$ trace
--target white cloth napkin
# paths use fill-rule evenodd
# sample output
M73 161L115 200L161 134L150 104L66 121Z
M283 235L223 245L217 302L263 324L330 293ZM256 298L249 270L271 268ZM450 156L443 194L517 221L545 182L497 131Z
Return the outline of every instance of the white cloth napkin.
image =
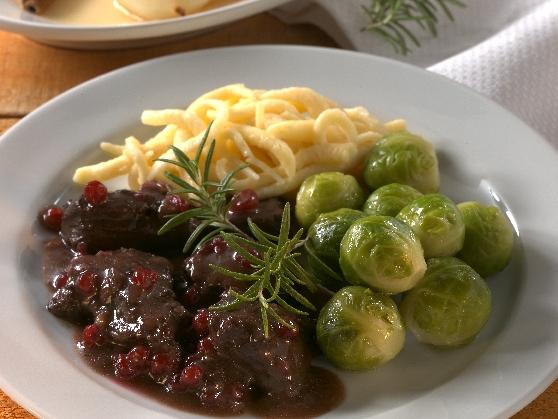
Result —
M463 0L467 7L463 9L453 7L455 22L442 18L439 27L439 34L437 39L424 34L420 37L422 48L415 48L411 54L404 56L394 53L390 46L373 34L360 31L366 25L366 17L362 12L361 5L370 4L368 0L297 0L276 10L275 14L287 23L311 23L317 25L331 36L343 47L393 58L421 66L462 83L492 98L515 113L536 129L558 148L558 0Z

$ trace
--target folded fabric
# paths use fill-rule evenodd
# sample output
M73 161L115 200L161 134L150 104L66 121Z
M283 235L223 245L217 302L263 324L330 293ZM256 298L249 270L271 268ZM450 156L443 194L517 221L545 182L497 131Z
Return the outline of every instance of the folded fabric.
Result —
M558 147L558 89L558 0L464 0L465 8L452 8L455 18L453 23L441 15L438 37L434 38L423 32L419 37L422 46L406 56L396 54L388 44L373 34L361 30L366 24L366 16L360 6L368 4L372 0L321 0L307 1L297 0L273 12L287 23L311 23L317 25L331 36L343 47L389 57L421 66L465 84L497 101L518 115Z

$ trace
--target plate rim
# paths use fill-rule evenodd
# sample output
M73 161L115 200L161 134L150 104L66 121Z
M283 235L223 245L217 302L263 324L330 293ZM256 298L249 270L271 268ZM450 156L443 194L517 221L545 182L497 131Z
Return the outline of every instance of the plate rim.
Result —
M482 94L466 86L448 78L413 65L386 58L358 52L324 47L279 44L281 45L258 45L212 48L172 54L135 63L106 73L78 85L49 100L31 112L11 127L0 136L0 151L7 141L14 141L18 130L29 120L44 112L48 112L50 107L62 101L83 89L94 88L95 84L102 83L120 73L125 73L131 70L149 66L156 62L162 63L167 60L171 61L180 56L193 57L210 53L219 53L219 51L242 50L294 50L343 55L379 61L402 67L414 72L421 73L450 84L455 88L460 89L479 98L510 118L523 125L526 130L531 131L532 136L539 144L558 157L558 151L539 133L514 113ZM544 391L558 376L558 362L537 385L526 392L519 398L498 414L498 417L506 417L517 412ZM40 416L40 407L35 406L34 402L26 397L6 381L0 373L0 386L7 395L30 412Z

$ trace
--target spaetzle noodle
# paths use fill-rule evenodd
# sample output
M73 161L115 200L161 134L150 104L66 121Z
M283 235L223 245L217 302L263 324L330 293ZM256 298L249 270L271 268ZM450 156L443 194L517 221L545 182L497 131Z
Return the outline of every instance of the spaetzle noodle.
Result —
M306 87L292 87L274 90L259 90L251 89L242 84L233 84L216 89L201 96L185 109L145 110L141 117L143 124L164 128L157 134L143 143L134 137L126 138L123 145L103 142L100 148L112 156L110 160L77 169L73 178L76 183L84 184L92 180L106 180L127 174L129 188L136 190L147 180L165 180L165 172L171 172L187 180L186 174L175 166L156 159L174 159L173 145L192 158L212 120L209 138L216 141L210 178L219 181L230 171L242 164L249 166L237 175L233 186L237 189L252 188L263 198L285 194L296 189L307 176L324 171L350 171L360 164L370 148L386 133L405 130L405 121L398 119L382 124L363 107L341 108L333 101ZM202 163L205 156L202 152Z

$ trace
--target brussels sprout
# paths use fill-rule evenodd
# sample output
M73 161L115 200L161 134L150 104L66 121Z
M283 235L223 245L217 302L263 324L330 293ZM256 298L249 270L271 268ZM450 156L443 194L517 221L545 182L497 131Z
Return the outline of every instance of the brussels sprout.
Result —
M334 291L347 284L339 279L342 279L340 265L339 267L340 245L341 241L344 235L352 223L365 216L363 212L356 210L343 208L335 211L319 215L318 219L313 223L308 232L307 249L309 246L311 252L320 259L321 264L312 257L308 258L309 265L316 276L325 286ZM332 276L328 270L323 268L322 264L326 265L333 271L339 275Z
M466 202L456 205L463 216L465 227L465 238L463 247L457 256L463 260L485 278L504 269L510 260L514 241L512 226L506 217L496 206L484 206L477 202Z
M401 210L401 212L396 217L410 226L420 239L424 252L426 258L448 256L453 256L462 248L465 234L465 227L462 216L454 202L444 195L438 194L429 194L418 198Z
M381 187L375 190L366 201L362 210L367 214L372 215L382 215L395 217L401 210L404 207L409 204L415 199L423 195L411 186L396 183L392 183Z
M409 226L393 217L381 216L368 216L353 223L343 237L340 249L340 265L343 273L348 282L358 285L366 285L388 293L398 293L411 289L422 277L426 269L426 264L420 242Z
M403 347L405 339L405 332L400 315L394 302L390 297L380 293L376 293L368 288L359 286L349 286L338 291L322 309L319 315L316 327L318 344L325 355L332 363L338 367L350 370L361 370L373 368L386 363L397 355Z
M374 190L384 185L396 182L409 185L424 193L430 193L437 192L439 188L439 173L437 157L431 143L419 137L406 132L389 134L374 145L368 156L364 173L364 178L369 187Z
M297 220L302 227L307 228L317 219L319 214L333 211L342 208L360 209L365 199L365 194L354 177L338 172L325 172L308 177L302 184L297 194L295 213Z
M453 257L428 259L428 267L423 280L404 297L401 306L401 313L406 324L419 341L437 346L456 346L470 342L480 331L488 319L491 311L491 295L490 290L480 275L462 261Z

